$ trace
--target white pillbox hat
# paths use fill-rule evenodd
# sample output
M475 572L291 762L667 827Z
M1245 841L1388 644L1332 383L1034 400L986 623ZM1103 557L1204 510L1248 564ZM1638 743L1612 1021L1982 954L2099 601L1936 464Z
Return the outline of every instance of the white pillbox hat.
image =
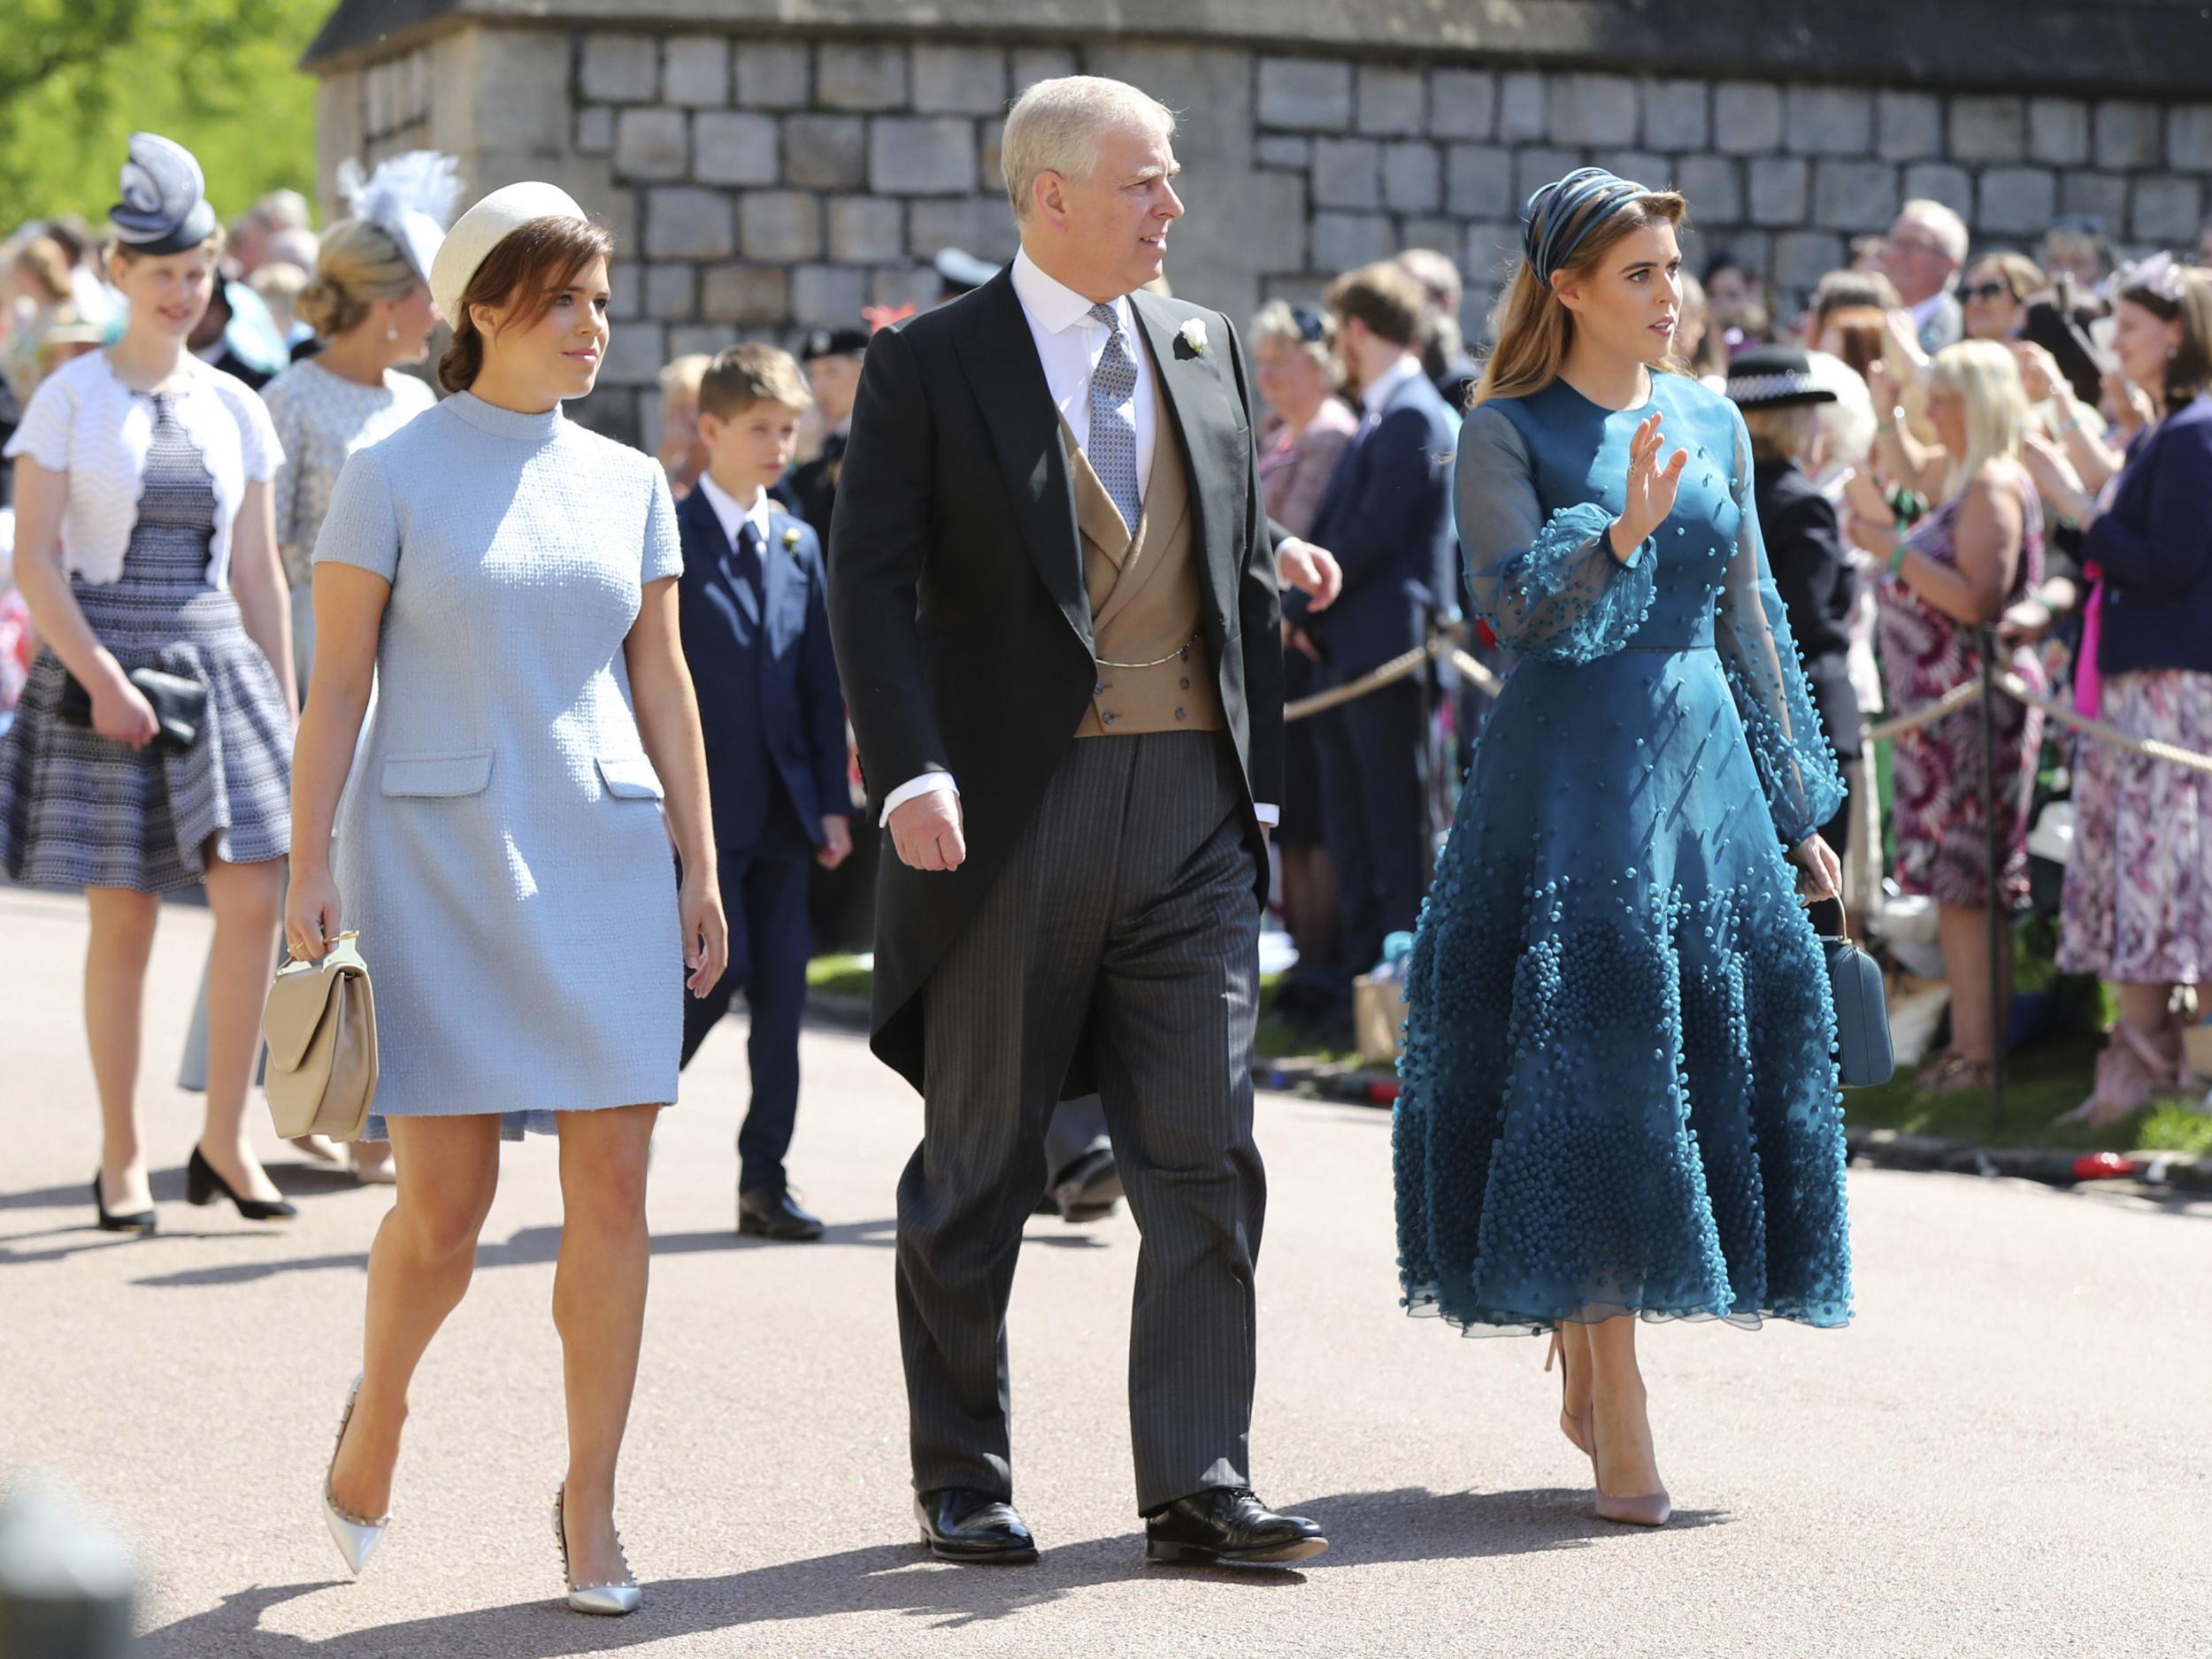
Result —
M480 265L508 234L534 219L554 217L588 219L582 208L565 190L547 182L519 182L495 190L472 206L445 235L432 265L428 280L434 301L448 323L458 328L462 297Z

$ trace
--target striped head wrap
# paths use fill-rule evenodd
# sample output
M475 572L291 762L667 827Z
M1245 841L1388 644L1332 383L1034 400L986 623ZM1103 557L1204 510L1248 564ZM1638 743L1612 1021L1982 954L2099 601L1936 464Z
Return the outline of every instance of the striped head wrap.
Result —
M1591 231L1624 207L1651 193L1647 187L1596 166L1584 166L1536 190L1527 199L1521 219L1523 250L1531 268L1548 288L1553 274L1569 263Z

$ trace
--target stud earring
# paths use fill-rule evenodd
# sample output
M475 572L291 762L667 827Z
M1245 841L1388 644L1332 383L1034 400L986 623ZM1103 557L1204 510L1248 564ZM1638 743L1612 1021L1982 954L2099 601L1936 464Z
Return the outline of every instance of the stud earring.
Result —
M398 332L395 326L388 326L387 334L388 342L396 342L399 337Z

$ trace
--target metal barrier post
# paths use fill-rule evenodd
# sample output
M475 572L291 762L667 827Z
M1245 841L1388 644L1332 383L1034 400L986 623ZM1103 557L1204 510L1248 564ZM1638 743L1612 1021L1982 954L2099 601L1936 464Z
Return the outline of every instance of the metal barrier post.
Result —
M1981 803L1985 823L1990 992L1993 1059L1990 1085L1993 1125L2001 1127L2004 1122L2004 1083L2009 1018L2009 1003L2003 949L2008 921L2002 904L2001 839L1996 818L1994 710L1997 643L1993 629L1984 626L1978 634L1981 673L1980 722L1982 769Z

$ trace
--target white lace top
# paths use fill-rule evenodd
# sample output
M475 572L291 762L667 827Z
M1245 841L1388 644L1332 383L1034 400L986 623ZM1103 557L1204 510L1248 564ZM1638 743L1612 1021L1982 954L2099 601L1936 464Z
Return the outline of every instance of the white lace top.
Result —
M67 497L61 530L65 569L79 580L99 585L119 580L134 522L154 420L153 400L126 387L104 350L70 361L41 382L4 453L8 457L28 456L39 467L67 475ZM271 480L284 460L283 450L265 404L242 381L187 356L180 368L185 380L173 396L177 419L202 457L212 482L217 508L207 580L215 587L227 586L233 525L249 483Z
M289 582L296 588L310 580L314 546L338 475L349 454L391 434L436 403L435 396L425 380L388 370L381 386L366 386L326 370L310 358L294 364L263 388L260 396L267 406L286 457L275 488L275 531Z

